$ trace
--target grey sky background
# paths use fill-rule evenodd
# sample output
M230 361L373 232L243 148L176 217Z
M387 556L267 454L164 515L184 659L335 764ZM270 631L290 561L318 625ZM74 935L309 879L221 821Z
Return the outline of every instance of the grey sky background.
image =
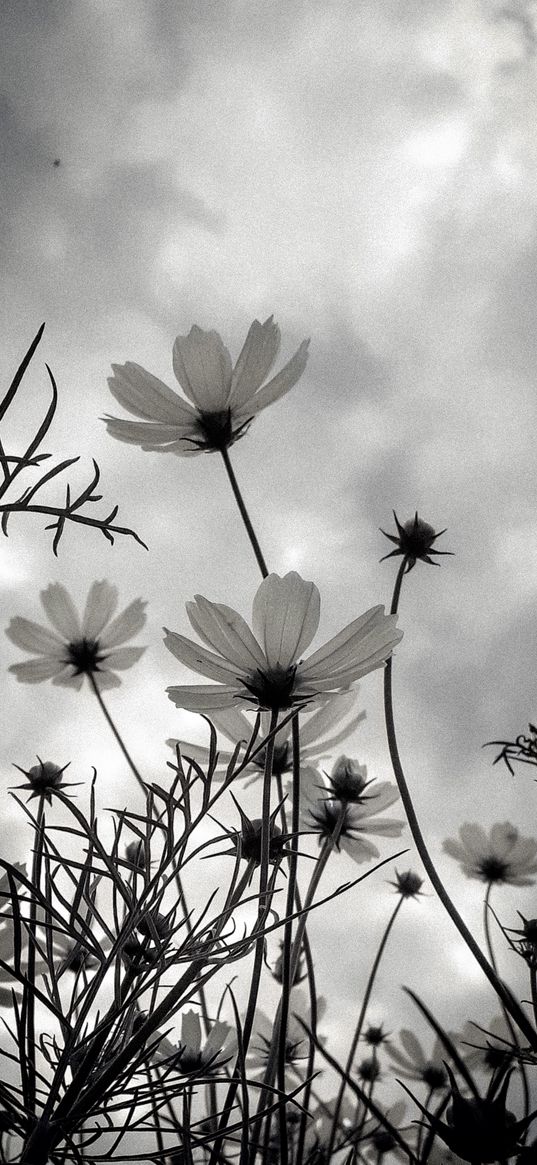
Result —
M298 386L257 421L231 454L269 565L280 573L295 568L322 591L320 642L375 602L389 602L395 569L377 561L389 548L377 528L392 529L392 506L403 521L417 511L437 528L449 527L439 547L456 552L437 570L418 565L404 586L395 674L396 710L402 757L432 849L466 917L480 927L480 886L464 880L439 848L466 821L511 821L532 836L537 795L529 774L510 779L481 745L491 738L516 735L535 714L537 539L535 464L537 322L536 3L474 2L238 2L119 0L72 3L3 0L0 50L2 375L6 385L42 320L47 330L7 430L17 446L49 402L44 360L51 364L61 393L57 418L44 446L58 456L83 455L70 480L87 483L94 455L102 470L103 509L119 501L121 519L148 541L149 554L125 538L112 548L91 529L67 529L57 562L40 519L14 515L0 566L3 625L16 613L40 621L39 589L61 579L81 606L92 579L106 577L120 587L123 606L139 595L149 600L146 656L107 700L149 779L164 780L168 735L204 736L195 718L178 712L165 697L165 685L191 680L162 646L162 625L189 634L183 603L197 591L249 614L258 572L216 455L185 461L113 442L98 417L108 411L123 416L105 387L111 362L136 361L172 385L171 344L194 323L219 330L235 359L252 320L274 314L282 329L284 360L310 334L311 360ZM5 792L14 779L11 764L30 765L35 755L72 764L73 779L83 780L98 766L101 805L137 804L137 793L88 692L21 686L9 675L4 682L1 780ZM432 896L405 909L382 971L371 1015L393 1031L416 1018L400 983L418 989L451 1028L498 1009ZM342 1051L378 937L394 903L382 873L314 921L320 989L330 999L325 1028ZM346 750L368 764L371 776L390 776L383 730L380 672L361 684L368 720ZM2 853L16 859L29 847L27 826L4 792ZM503 889L496 900L506 925L535 914L534 892ZM344 855L335 860L332 885L356 876L357 867ZM3 667L24 657L4 640ZM504 951L504 972L517 976L516 960ZM396 865L417 867L412 851Z

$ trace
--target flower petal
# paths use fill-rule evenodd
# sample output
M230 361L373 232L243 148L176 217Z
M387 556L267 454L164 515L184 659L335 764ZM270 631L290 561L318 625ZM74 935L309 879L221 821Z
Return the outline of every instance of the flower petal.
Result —
M296 353L277 375L256 393L254 397L248 401L241 411L250 415L256 414L288 392L297 383L305 368L308 356L309 339L303 341Z
M301 748L306 748L310 745L317 749L328 750L351 734L357 726L365 717L365 711L361 711L351 715L355 708L358 692L357 688L328 699L326 703L309 717L301 722L300 734ZM333 730L339 726L343 726L334 735Z
M93 582L89 590L82 622L82 635L86 638L92 640L97 639L104 627L109 622L117 607L118 601L118 590L106 580Z
M311 679L335 674L339 668L353 667L354 662L375 653L377 646L382 650L387 647L385 659L391 654L392 647L402 638L402 632L396 629L396 615L385 615L383 606L375 606L353 621L305 661L300 667L301 677Z
M206 644L244 673L249 673L253 670L266 667L266 660L261 647L245 621L235 610L223 604L217 604L208 600L201 595L195 595L195 601L186 604L188 618L195 631Z
M41 659L30 660L23 663L11 665L8 670L14 674L19 682L34 683L38 683L56 676L65 670L65 666L62 661L49 658L39 658Z
M190 1010L182 1014L181 1035L181 1043L185 1048L187 1052L192 1051L195 1055L199 1054L201 1047L201 1023L198 1015L194 1010Z
M121 684L121 679L113 672L107 669L102 670L94 673L94 678L97 686L100 691L108 690L119 687Z
M59 658L65 654L65 643L55 634L35 622L17 616L12 619L5 633L10 640L19 648L51 657Z
M206 713L236 705L241 702L247 707L246 694L242 688L221 684L213 685L185 685L166 688L170 700L178 707L188 711Z
M286 669L297 660L301 653L311 642L318 628L320 613L320 594L314 583L303 580L297 572L289 572L283 578L273 573L264 579L257 592L253 604L253 624L257 637L264 646L268 667Z
M165 628L166 635L164 641L166 648L183 664L190 669L215 680L225 683L236 678L237 669L234 665L229 663L221 657L208 652L205 648L191 640L177 633L171 632Z
M55 685L71 687L78 691L82 688L84 677L83 673L76 673L70 664L54 677L52 681Z
M135 363L128 362L123 365L112 364L114 376L108 379L108 385L113 396L123 407L135 415L147 420L161 422L173 426L191 421L195 417L191 407L163 382Z
M103 418L107 427L108 433L116 439L127 443L139 445L144 451L167 452L176 452L176 446L182 442L189 443L194 439L200 439L199 422L178 425L165 425L158 422L138 422L119 419L108 415ZM196 447L193 452L201 452Z
M146 646L121 647L106 655L104 662L106 671L124 670L129 668L136 664L146 650Z
M78 613L66 588L61 583L54 583L40 593L41 602L50 621L55 628L69 642L81 637L81 626Z
M173 350L173 366L175 374L184 392L201 412L223 411L227 407L232 375L231 357L220 336L216 331L205 331L194 324L187 336L177 336Z
M144 627L146 620L145 609L147 602L137 598L124 609L105 629L100 638L100 643L103 648L107 649L121 644L133 637Z
M248 402L265 380L271 369L280 349L280 331L271 315L262 325L256 318L251 325L242 349L233 371L229 404L233 410Z

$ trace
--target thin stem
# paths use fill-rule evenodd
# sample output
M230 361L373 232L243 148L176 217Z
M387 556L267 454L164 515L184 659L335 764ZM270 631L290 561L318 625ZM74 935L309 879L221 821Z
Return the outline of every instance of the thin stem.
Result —
M125 758L137 782L144 793L146 792L146 787L138 769L128 751L103 700L101 693L96 682L93 674L89 671L88 676L90 684L99 704L100 708Z
M291 976L292 933L293 927L292 919L297 881L300 796L300 752L299 719L297 714L292 721L293 773L292 834L290 841L291 849L289 864L284 941L282 957L282 986L278 1046L279 1132L280 1154L280 1165L288 1165L289 1157L288 1135L286 1117L285 1079L286 1075L286 1043L289 1012L290 993L294 980Z
M483 905L483 922L486 946L491 964L496 974L498 973L497 965L492 943L490 928L489 916L490 908L489 904L493 883L488 882Z
M390 917L380 942L370 973L366 987L356 1027L350 1047L344 1071L345 1075L341 1079L337 1097L327 1153L327 1159L330 1160L334 1147L340 1112L346 1085L346 1079L350 1074L360 1038L367 1009L382 957L391 931L405 897L400 896Z
M36 1098L35 1022L35 1000L34 991L35 979L37 924L37 898L36 894L39 890L41 879L41 873L44 839L45 811L45 797L40 795L38 803L32 864L32 887L34 891L30 904L29 923L29 934L26 1001L26 1047L25 1052L28 1095L25 1102L31 1112L35 1114Z
M232 466L230 461L229 454L227 449L221 450L222 457L231 487L239 509L242 519L263 578L267 577L269 572L247 510Z
M486 976L500 1000L526 1037L533 1049L537 1051L537 1033L506 985L501 981L473 937L446 891L431 858L420 827L399 756L394 720L392 688L392 657L386 663L384 674L384 693L385 713L388 742L393 769L414 842L424 867L439 898L461 936ZM397 576L390 610L392 614L397 612L403 577L408 559L403 558Z

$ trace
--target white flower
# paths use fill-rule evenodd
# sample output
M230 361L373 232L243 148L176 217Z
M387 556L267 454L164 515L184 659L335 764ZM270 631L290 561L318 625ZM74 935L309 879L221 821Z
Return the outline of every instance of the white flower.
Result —
M181 456L190 456L205 452L221 451L243 436L251 421L259 412L289 391L299 379L306 365L309 341L304 341L289 362L268 382L264 383L277 357L280 345L280 332L271 315L262 325L257 319L252 324L234 369L229 352L217 331L205 331L195 325L187 336L177 336L173 351L173 368L177 379L190 404L157 378L135 363L113 366L114 376L107 381L112 394L121 405L142 421L132 421L106 416L105 420L110 434L118 439L150 451L169 451Z
M427 1057L419 1040L409 1029L402 1029L399 1034L400 1042L404 1050L403 1052L390 1045L389 1054L396 1067L398 1076L408 1079L425 1083L432 1092L445 1087L448 1083L448 1077L443 1064L447 1057L446 1050L440 1039L436 1038L432 1049L431 1056Z
M535 880L531 875L537 874L537 842L533 839L521 837L517 828L508 822L493 824L489 837L481 825L465 823L460 829L460 841L449 839L444 841L442 849L460 863L463 871L468 877L478 879L488 883L506 883L520 886L533 884Z
M293 987L291 991L286 1037L286 1064L289 1072L299 1076L305 1072L309 1050L309 1037L302 1024L310 1025L311 1020L309 998L302 987ZM274 1037L274 1016L269 1018L261 1009L256 1014L254 1034L251 1041L247 1057L247 1075L253 1078L264 1073L267 1065ZM326 1009L326 1000L321 995L317 1001L317 1020L323 1019Z
M154 1061L159 1062L165 1061L182 1074L206 1075L227 1063L233 1057L236 1046L236 1036L229 1024L218 1020L213 1024L206 1040L202 1047L202 1033L199 1015L193 1010L183 1012L181 1026L181 1037L178 1044L174 1044L164 1035L153 1055Z
M383 665L402 635L395 627L396 615L385 615L383 606L373 608L355 620L305 661L300 658L315 636L319 624L320 596L315 584L305 581L294 571L282 577L272 573L264 579L253 601L253 633L243 618L230 607L212 602L200 595L187 605L188 616L194 629L211 651L177 633L166 631L165 645L181 663L218 683L209 685L189 685L167 688L169 697L177 706L191 711L209 712L235 706L252 707L278 711L325 698L327 694L347 689L360 677Z
M312 765L319 762L356 729L366 716L365 711L354 712L358 691L358 687L328 697L322 706L304 714L300 727L300 753L301 763ZM226 737L234 747L239 743L248 744L251 738L253 726L239 709L231 707L210 713L211 719L216 729ZM293 759L291 740L292 730L290 721L275 735L273 773L283 775L291 772ZM175 749L177 745L187 761L191 759L204 768L208 765L210 754L209 748L181 740L171 739L166 742ZM240 778L249 777L252 781L263 776L266 749L262 747L239 774ZM220 750L213 779L223 779L233 755L231 751ZM261 719L260 733L255 743L261 742L269 727L268 716L264 712Z
M114 672L128 668L137 662L145 648L120 646L140 631L145 623L144 602L137 598L120 614L113 619L118 603L118 589L105 580L91 584L83 616L81 620L66 588L58 583L51 584L40 594L41 602L54 631L21 617L13 618L6 632L10 640L22 649L30 652L36 657L8 668L20 682L35 683L51 679L53 683L80 689L85 675L92 675L101 690L116 687L122 682Z
M388 837L399 837L405 824L403 820L384 818L380 815L400 797L397 786L389 782L366 781L366 767L356 765L356 769L361 769L364 776L361 796L357 790L352 799L334 798L332 776L327 784L321 775L309 769L302 769L300 777L300 801L302 822L305 830L319 834L319 843L332 836L339 822L340 830L336 843L337 850L344 850L358 863L380 856L378 848L365 836L370 834ZM339 762L335 763L334 770L337 775ZM347 794L353 791L347 788Z

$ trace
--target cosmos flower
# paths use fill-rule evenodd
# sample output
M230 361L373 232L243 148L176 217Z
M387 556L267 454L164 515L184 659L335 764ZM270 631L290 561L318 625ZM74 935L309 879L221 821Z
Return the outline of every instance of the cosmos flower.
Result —
M302 823L305 830L318 834L320 844L331 836L342 818L339 836L336 842L336 849L345 851L358 863L380 856L378 848L367 838L369 834L391 837L399 837L405 824L403 820L384 818L380 815L400 797L397 786L389 782L366 781L363 787L368 790L354 800L335 798L332 794L332 789L319 774L309 769L302 769L301 774L300 802Z
M66 587L56 582L50 585L39 595L45 612L54 630L50 630L25 618L17 617L12 619L6 631L8 638L20 648L31 653L34 657L22 663L11 665L9 669L20 682L37 683L50 679L53 683L80 689L85 675L92 676L101 690L119 686L121 680L114 672L128 668L137 663L145 647L127 647L121 646L140 631L145 623L144 602L137 598L121 613L113 619L118 603L117 588L104 580L91 585L81 620Z
M301 720L300 731L300 757L303 764L315 765L329 754L332 749L353 732L365 718L365 711L355 712L358 686L346 692L327 697L324 703L312 712L306 712ZM211 720L218 732L222 733L231 743L234 749L238 743L248 744L252 734L252 724L244 713L233 707L211 712ZM291 722L288 722L275 736L273 773L283 776L292 772ZM209 748L182 740L172 739L166 742L175 749L178 745L182 755L188 760L193 760L204 768L208 765L210 756ZM263 776L266 750L262 747L240 773L239 778L249 778L249 783ZM226 750L220 750L213 779L220 780L224 778L233 753ZM265 712L261 718L258 740L261 741L269 729L269 718Z
M497 1015L488 1024L478 1025L470 1021L466 1022L460 1034L452 1034L452 1040L462 1047L462 1056L467 1067L486 1070L491 1072L510 1065L515 1071L518 1067L516 1060L517 1049L513 1039L513 1035L503 1015Z
M177 336L173 351L173 367L175 375L190 404L157 378L135 363L112 366L114 374L108 381L111 393L122 406L141 420L133 421L106 416L107 431L119 440L140 446L147 451L168 451L180 456L191 456L206 452L223 451L245 434L251 421L259 412L289 391L302 375L307 361L309 340L305 340L291 359L272 379L266 382L280 349L280 332L271 315L262 325L257 319L252 324L234 369L230 355L219 334L193 326L187 336Z
M154 1062L165 1062L183 1075L193 1074L206 1076L224 1065L233 1057L236 1046L236 1036L229 1024L218 1020L213 1024L207 1038L202 1047L202 1033L199 1015L192 1009L183 1013L181 1024L181 1036L178 1044L174 1044L164 1035L153 1055Z
M319 624L320 596L315 584L305 581L294 571L282 577L272 573L264 579L253 601L253 633L243 618L230 607L212 602L200 595L187 605L187 614L194 629L211 651L177 633L166 631L165 645L181 663L218 683L209 685L185 685L167 689L170 698L178 707L192 711L209 712L239 705L277 711L324 699L327 694L349 688L358 678L383 665L402 635L395 627L396 615L385 615L382 606L373 608L355 620L305 661L299 658L313 640Z
M489 836L479 824L465 824L459 829L460 841L449 839L444 841L443 850L459 862L463 871L469 878L473 878L489 883L501 883L521 886L533 884L535 880L532 875L537 874L537 842L533 839L521 837L517 828L508 822L493 824Z
M286 1064L289 1071L296 1077L304 1074L306 1068L309 1049L309 1038L303 1024L310 1025L310 1007L308 995L302 987L293 987L291 993L286 1038ZM274 1036L274 1017L269 1017L261 1009L256 1014L254 1034L251 1041L247 1057L247 1075L253 1078L265 1072ZM317 1020L323 1019L326 1009L326 999L320 995L317 1001Z
M426 1055L420 1042L410 1029L402 1029L399 1034L400 1042L404 1051L392 1046L389 1050L389 1054L400 1077L425 1083L432 1092L444 1087L448 1084L448 1080L444 1065L447 1054L445 1047L439 1039L435 1040L430 1057Z
M396 545L396 549L385 555L381 561L394 556L403 556L406 562L405 573L409 573L419 560L431 565L440 565L432 560L431 555L448 555L452 556L452 552L438 550L433 547L436 540L445 533L445 528L437 533L430 524L419 518L416 511L414 518L401 524L394 510L394 515L397 531L397 536L389 534L381 529L381 533Z

